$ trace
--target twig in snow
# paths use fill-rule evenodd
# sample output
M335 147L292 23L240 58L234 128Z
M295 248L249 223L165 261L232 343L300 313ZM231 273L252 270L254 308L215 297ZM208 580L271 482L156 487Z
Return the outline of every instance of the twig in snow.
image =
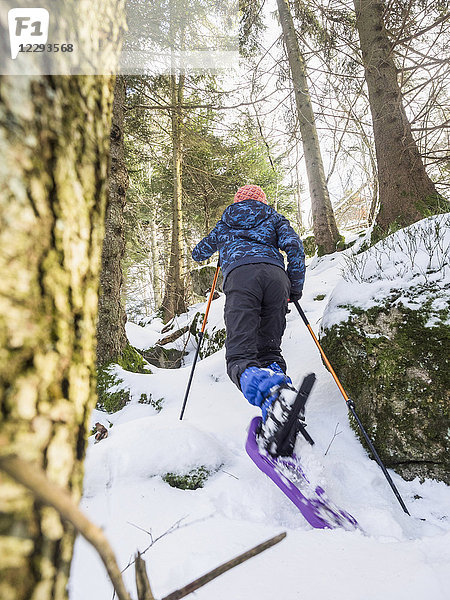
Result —
M148 534L150 537L151 542L145 549L140 552L140 556L144 555L154 544L167 535L175 531L183 528L188 527L199 522L203 522L212 517L212 515L182 524L182 521L186 519L188 515L184 516L175 523L167 530L158 536L159 537L153 538L152 532L144 529L130 522L128 522L130 525ZM135 563L136 558L134 558L122 569L122 573Z
M235 567L271 547L283 540L286 536L286 532L284 532L256 546L250 550L221 565L182 588L178 589L162 599L163 600L179 600L203 586L227 571Z
M79 509L68 492L50 481L45 473L37 464L26 461L14 455L0 456L0 468L16 481L31 491L35 498L47 505L52 507L58 512L62 519L71 523L75 529L93 546L100 556L106 568L119 600L130 600L130 597L124 585L114 553L102 530L90 521Z
M337 431L339 425L339 421L336 425L334 433L332 438L326 450L324 455L326 456L334 440L338 435L342 433L342 431Z
M181 524L183 520L187 518L187 516L184 516L175 523L169 527L170 528L158 536L159 537L154 538L152 532L144 529L130 522L128 524L146 533L150 536L150 543L144 550L139 553L140 556L144 555L154 544L164 537L172 532L181 528ZM136 558L134 558L120 571L123 573L131 566L136 563ZM182 526L185 527L193 523L187 523Z
M236 476L222 469L220 469L221 471L230 476L238 480L240 479Z

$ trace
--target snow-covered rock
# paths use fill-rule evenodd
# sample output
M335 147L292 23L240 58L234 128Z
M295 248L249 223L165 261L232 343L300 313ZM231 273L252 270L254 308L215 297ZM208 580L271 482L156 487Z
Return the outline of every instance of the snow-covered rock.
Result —
M343 280L336 286L324 314L321 339L326 352L333 357L334 366L348 393L357 403L359 415L374 439L378 452L388 465L407 478L432 477L450 483L450 471L448 445L448 424L450 420L449 374L450 332L448 293L450 286L450 268L448 257L450 238L449 215L440 215L426 219L396 233L362 253L348 258Z

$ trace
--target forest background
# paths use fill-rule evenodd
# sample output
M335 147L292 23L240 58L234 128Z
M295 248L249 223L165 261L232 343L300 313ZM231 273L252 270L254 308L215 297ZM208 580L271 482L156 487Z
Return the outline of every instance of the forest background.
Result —
M238 70L213 74L185 73L127 80L124 126L130 186L125 214L128 248L126 262L129 295L143 298L140 312L162 308L166 320L187 306L192 295L189 273L193 267L189 251L214 225L240 185L254 182L264 187L273 207L285 214L304 238L310 253L319 246L319 254L336 249L341 239L338 230L352 230L377 223L384 234L436 211L448 187L448 94L446 56L446 8L439 4L379 4L356 20L353 5L337 4L279 3L284 30L276 19L277 5L253 3L243 4L240 37L241 60ZM183 44L191 32L181 18L176 43ZM374 63L364 71L364 55Z

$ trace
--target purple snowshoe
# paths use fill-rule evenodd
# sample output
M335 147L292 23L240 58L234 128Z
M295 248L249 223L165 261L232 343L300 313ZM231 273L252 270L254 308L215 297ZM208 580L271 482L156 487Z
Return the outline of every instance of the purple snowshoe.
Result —
M273 481L297 507L312 527L321 529L341 527L345 529L359 529L357 521L347 512L338 508L330 500L321 486L312 487L301 466L295 454L291 456L272 456L267 451L260 449L257 439L257 433L261 423L261 417L255 417L250 424L246 445L246 451L257 467Z
M246 445L246 451L258 468L272 480L297 507L313 528L330 528L359 529L358 523L350 514L334 505L321 486L313 487L304 472L298 459L293 452L297 436L300 432L310 444L315 444L305 429L304 414L305 405L315 381L315 374L309 374L304 380L295 400L290 406L290 411L278 428L270 428L268 433L264 431L265 424L260 417L255 417L250 424Z

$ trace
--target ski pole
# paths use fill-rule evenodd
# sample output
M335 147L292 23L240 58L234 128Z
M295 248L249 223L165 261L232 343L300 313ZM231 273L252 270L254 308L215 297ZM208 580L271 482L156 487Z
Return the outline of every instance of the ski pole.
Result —
M182 420L184 414L193 377L195 368L199 354L203 338L208 316L211 303L213 298L216 285L220 268L220 264L218 263L215 273L206 309L203 321L201 330L199 333L199 338L197 347L189 378L179 419Z
M371 440L357 414L353 400L350 399L345 391L319 342L310 325L304 312L300 306L298 300L295 300L294 303L304 323L308 329L315 343L318 348L327 367L334 379L361 431L376 461L382 470L393 492L405 513L410 515L408 510L383 462L377 452Z

